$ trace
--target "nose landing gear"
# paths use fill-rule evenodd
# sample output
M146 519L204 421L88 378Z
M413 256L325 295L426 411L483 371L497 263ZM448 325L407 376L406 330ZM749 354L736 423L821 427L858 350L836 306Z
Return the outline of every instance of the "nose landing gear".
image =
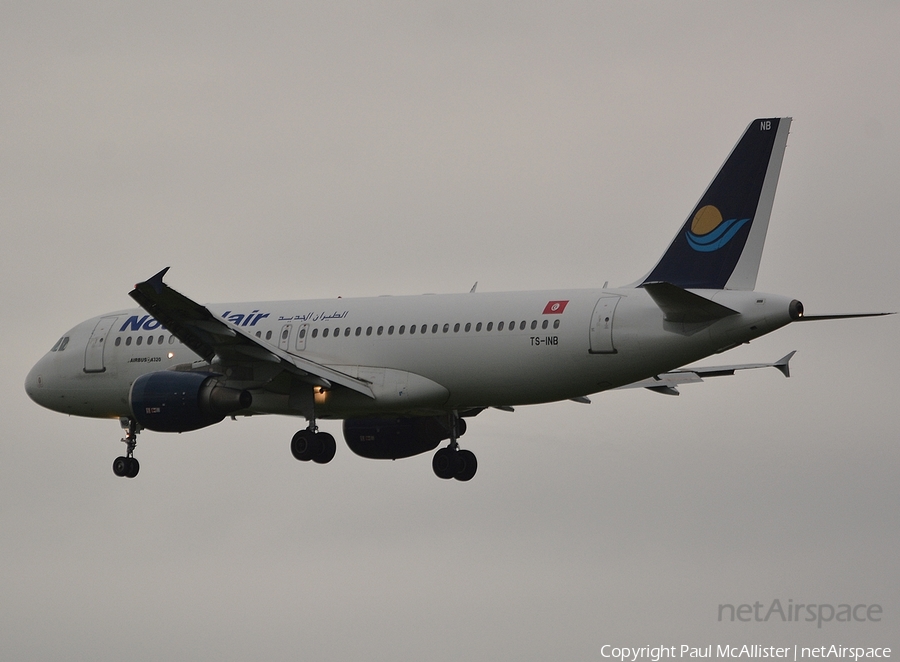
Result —
M114 461L112 466L115 476L133 478L137 476L140 468L138 460L133 457L138 431L137 422L133 419L129 418L127 419L122 419L122 425L127 430L126 435L121 441L127 444L126 456L117 457Z

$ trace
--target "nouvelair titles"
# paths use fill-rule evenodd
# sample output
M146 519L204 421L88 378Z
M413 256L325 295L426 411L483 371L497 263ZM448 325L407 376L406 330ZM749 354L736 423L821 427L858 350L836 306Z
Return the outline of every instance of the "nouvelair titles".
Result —
M159 321L147 314L140 316L134 315L128 318L120 327L119 332L148 330L155 330L162 326ZM254 326L262 319L269 317L269 313L260 313L259 310L254 310L249 313L234 313L229 310L220 316L236 326L244 327Z

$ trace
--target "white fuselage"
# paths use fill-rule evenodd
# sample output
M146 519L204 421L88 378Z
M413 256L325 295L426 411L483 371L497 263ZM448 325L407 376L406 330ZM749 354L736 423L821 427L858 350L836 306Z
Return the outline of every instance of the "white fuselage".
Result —
M305 357L370 384L374 398L347 389L321 390L315 396L317 417L336 418L383 414L426 414L483 407L523 405L575 398L646 379L768 333L791 322L788 298L749 291L695 291L740 313L713 322L671 323L643 288L629 288L407 296L225 304L207 306L213 314L257 338L292 355ZM28 374L26 389L33 400L51 409L75 415L102 417L131 417L129 393L133 381L144 373L186 367L202 360L140 308L94 317L68 331L64 347L47 353ZM245 371L233 366L220 372L223 383L253 390L253 407L241 413L299 414L277 364L254 361ZM209 372L218 372L215 360Z

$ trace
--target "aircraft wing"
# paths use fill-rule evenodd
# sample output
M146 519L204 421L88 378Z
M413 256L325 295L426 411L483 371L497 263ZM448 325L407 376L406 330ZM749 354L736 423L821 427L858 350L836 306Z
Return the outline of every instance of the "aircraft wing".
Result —
M680 369L665 373L620 387L615 390L634 388L645 388L652 391L668 395L679 395L678 386L682 384L704 382L704 377L729 376L740 370L773 367L779 370L786 377L790 377L789 363L796 351L792 351L777 361L769 363L741 364L721 366L699 367L692 367Z
M259 361L280 364L287 370L312 384L330 388L334 383L346 387L370 397L374 397L369 383L310 360L293 355L277 347L264 342L241 329L214 315L205 307L182 295L162 281L168 267L148 280L137 284L129 294L134 300L188 347L210 363L217 357L227 362Z

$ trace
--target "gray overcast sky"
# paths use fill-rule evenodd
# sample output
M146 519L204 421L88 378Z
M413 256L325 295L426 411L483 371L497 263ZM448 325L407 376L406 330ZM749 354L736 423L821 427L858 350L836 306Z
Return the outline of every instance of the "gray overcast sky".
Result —
M0 281L5 359L0 385L0 657L7 659L129 659L492 660L599 659L602 644L900 645L900 516L897 318L797 324L718 358L724 363L773 360L797 348L791 380L769 370L687 387L677 399L634 390L597 396L591 406L565 403L483 414L471 422L465 441L479 456L479 474L468 485L433 477L430 454L392 463L362 460L341 443L335 461L322 468L293 461L288 441L302 420L252 418L182 435L142 434L138 448L142 474L134 481L114 478L109 465L123 448L117 422L68 418L31 404L21 386L28 370L65 330L87 317L130 306L129 288L167 265L171 285L201 302L462 291L594 286L630 283L651 267L750 120L763 116L794 116L757 288L796 297L813 313L900 309L896 208L900 160L900 6L890 2L368 3L4 3L0 10ZM774 601L881 604L881 623L718 623L718 604Z

